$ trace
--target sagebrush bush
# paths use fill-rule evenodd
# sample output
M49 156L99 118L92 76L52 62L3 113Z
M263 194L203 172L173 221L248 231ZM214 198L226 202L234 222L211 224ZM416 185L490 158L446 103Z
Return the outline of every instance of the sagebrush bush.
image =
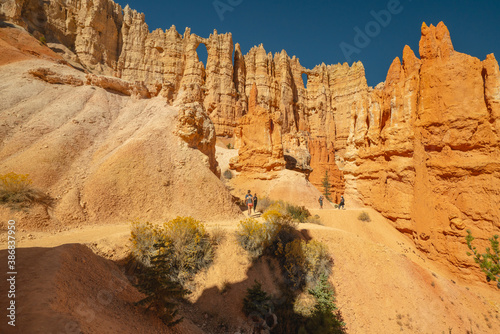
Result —
M131 224L131 252L133 257L140 263L146 267L151 267L151 258L156 255L158 255L159 250L156 245L158 244L160 235L160 231L155 226L148 222L133 221Z
M210 236L206 231L204 225L200 222L190 217L178 217L163 224L163 227L156 227L149 223L133 222L131 236L132 245L131 252L135 259L146 266L151 266L151 258L163 254L168 250L169 254L168 258L169 264L169 277L172 281L180 283L184 285L198 272L202 269L206 268L212 263L214 255L213 247ZM168 249L162 245L168 245Z
M264 213L268 208L276 202L277 201L271 200L268 196L261 198L258 203L260 211Z
M238 244L249 253L249 256L253 259L260 257L264 252L267 247L271 244L278 231L276 224L270 223L263 224L252 218L249 218L241 221L236 232L236 239Z
M314 286L323 274L328 275L331 273L332 261L325 245L318 241L313 240L308 242L296 238L295 240L286 244L283 254L284 267L285 273L292 287L298 289L305 285L310 286Z
M358 217L358 220L366 222L370 222L371 220L371 219L368 213L364 211L360 213Z
M315 298L309 293L307 292L301 292L297 297L294 302L293 307L293 309L295 313L305 317L310 317L314 313L316 302Z
M303 223L307 222L307 220L311 215L307 208L303 206L297 206L287 203L286 206L286 212L294 219L301 223Z
M0 204L3 204L15 210L25 209L37 204L47 207L52 207L54 202L50 196L32 187L32 182L27 174L18 174L11 172L6 174L0 175Z
M172 268L171 279L183 284L190 280L199 271L207 267L212 263L214 255L214 251L208 234L205 229L204 225L200 222L191 217L178 217L164 224L164 229L161 237L171 242L173 250L171 260L170 258Z

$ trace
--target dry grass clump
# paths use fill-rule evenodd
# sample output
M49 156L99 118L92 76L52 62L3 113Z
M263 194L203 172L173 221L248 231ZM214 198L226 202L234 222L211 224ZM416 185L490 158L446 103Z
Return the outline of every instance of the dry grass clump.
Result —
M290 218L298 223L318 223L320 217L312 217L308 209L303 206L298 206L282 201L274 201L269 199L266 196L260 205L260 207L263 213L263 219L270 221L274 221L279 218L289 216Z
M32 187L32 182L29 178L28 174L18 174L11 172L6 174L0 175L0 203L7 206L12 209L17 210L27 209L37 204L46 207L53 207L54 200L48 195L39 190Z
M368 213L364 211L360 213L358 217L358 220L366 222L370 222L371 220L371 219Z

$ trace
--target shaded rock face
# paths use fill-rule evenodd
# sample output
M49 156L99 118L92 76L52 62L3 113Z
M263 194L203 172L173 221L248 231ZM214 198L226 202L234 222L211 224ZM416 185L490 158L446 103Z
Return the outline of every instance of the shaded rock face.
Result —
M369 93L364 102L365 107L354 111L351 130L347 143L345 157L346 198L371 206L393 221L396 228L412 237L418 247L434 260L448 260L453 270L470 262L465 254L464 239L467 228L482 239L500 230L500 210L498 206L500 191L499 111L498 106L500 87L498 64L493 55L489 55L485 61L455 51L447 27L442 23L435 27L423 23L420 45L421 60L417 58L409 47L404 47L402 63L397 57L390 67L385 84L377 87Z

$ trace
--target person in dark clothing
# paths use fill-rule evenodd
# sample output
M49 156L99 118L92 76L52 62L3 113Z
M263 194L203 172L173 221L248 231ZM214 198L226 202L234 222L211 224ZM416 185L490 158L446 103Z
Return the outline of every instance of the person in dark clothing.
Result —
M251 212L251 210L253 206L253 198L249 189L248 192L246 196L245 197L245 203L247 204L248 210L248 215L250 218Z
M342 196L341 195L341 200L338 207L339 209L343 208L341 209L345 209L344 205L345 205L344 197Z
M321 195L318 200L320 205L320 209L324 208L323 207L323 198L325 198Z
M258 201L258 200L256 192L253 197L253 205L254 213L256 213L256 209Z

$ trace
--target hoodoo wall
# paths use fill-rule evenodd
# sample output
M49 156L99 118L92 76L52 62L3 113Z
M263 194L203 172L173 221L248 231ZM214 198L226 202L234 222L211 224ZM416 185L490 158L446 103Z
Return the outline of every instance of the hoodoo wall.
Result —
M319 65L312 69L305 69L295 56L291 57L284 51L275 54L267 53L262 45L256 46L243 55L239 44L233 44L231 33L219 34L215 31L206 39L191 33L188 27L182 36L175 28L150 32L143 15L127 7L123 8L109 0L76 0L68 1L6 0L0 6L0 14L8 20L24 27L34 35L44 35L55 51L61 43L67 48L71 58L90 72L118 77L126 81L141 81L152 96L159 95L172 102L181 94L189 98L182 101L201 104L212 121L218 136L232 136L237 130L241 142L248 140L233 168L255 170L260 162L250 160L258 155L244 153L254 152L245 132L247 128L270 138L257 138L269 148L258 158L269 163L267 170L285 167L304 172L319 189L328 170L334 202L345 193L347 207L358 204L372 207L391 220L397 229L413 238L416 244L432 258L449 260L454 265L465 264L465 252L455 250L464 244L465 229L469 228L481 239L500 229L500 154L499 145L500 123L500 71L495 57L490 55L483 61L454 50L447 27L442 24L421 27L420 60L407 45L401 58L396 58L390 67L385 81L374 88L367 86L363 64L359 62L353 64ZM206 67L199 60L196 50L202 42L209 52ZM249 102L253 86L253 99L255 115L249 115ZM264 124L268 129L253 129L254 124ZM302 78L303 73L308 76L307 89ZM279 125L279 129L271 131L270 124Z

